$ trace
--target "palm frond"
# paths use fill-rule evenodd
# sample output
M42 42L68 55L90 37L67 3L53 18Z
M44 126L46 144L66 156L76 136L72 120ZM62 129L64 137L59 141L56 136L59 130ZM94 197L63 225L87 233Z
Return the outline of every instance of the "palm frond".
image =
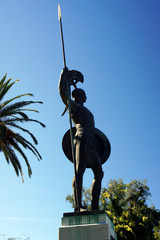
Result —
M28 119L28 123L30 121L31 122L35 122L39 124L43 127L45 128L46 127L45 124L44 124L41 122L37 120L33 119Z
M15 118L16 113L18 116L18 114L22 116L26 122L27 120L28 122L28 117L26 113L23 112L27 111L39 113L39 111L32 109L20 109L16 110L8 111L5 109L0 112L0 117L3 118L9 115L10 116L12 116L12 114Z
M41 160L42 158L40 154L34 145L25 138L18 133L13 132L10 127L20 130L27 133L31 138L37 146L38 142L35 136L28 129L21 127L21 124L27 122L34 122L40 124L43 128L46 125L36 119L32 119L25 113L30 111L38 113L38 111L34 109L26 108L24 107L34 104L42 104L42 101L26 101L12 102L15 100L25 96L34 96L31 93L21 94L3 102L1 100L5 97L9 90L18 80L11 82L12 78L6 80L7 73L3 77L0 81L0 149L3 153L8 164L11 162L14 168L18 177L20 173L23 181L23 177L22 168L20 162L16 154L17 152L21 155L25 162L27 166L28 170L28 175L31 176L32 172L28 159L22 148L30 150L38 160Z
M3 118L9 115L12 116L12 115L15 116L16 114L21 116L24 120L24 121L28 121L28 117L27 114L24 113L20 111L14 111L10 112L7 112L3 113L2 111L1 119L3 116Z
M22 123L27 121L23 118L20 118L16 116L8 117L7 115L5 118L5 116L1 118L1 121L5 123L4 124L8 125L9 124L12 122L19 122Z
M6 135L7 131L7 130L3 123L0 123L0 140L3 141Z
M2 104L1 103L1 108L2 108L8 104L9 103L16 99L20 98L24 96L31 96L32 98L33 94L29 93L25 93L27 94L22 94L15 97L6 101ZM1 85L1 84L0 83L0 85Z
M3 153L8 164L9 164L9 159L8 152L6 148L6 147L1 146L1 150Z
M12 111L14 111L20 109L20 108L25 106L28 105L37 103L41 104L44 102L40 101L20 101L5 107L6 108L1 108L1 116L5 116L4 115L12 113Z
M12 86L14 84L16 84L14 83L20 80L17 80L11 83L9 82L13 79L11 78L9 79L8 79L6 83L5 83L1 86L0 87L0 102L2 100L5 95Z
M26 156L22 150L19 146L15 140L12 146L21 154L21 155L24 159L26 163L28 170L28 174L30 178L32 174L32 172L31 167Z
M17 175L18 177L19 175L19 171L21 174L22 170L21 165L15 153L12 148L8 145L6 148L8 156L9 156L9 159L13 166Z
M39 111L34 109L19 109L16 111L29 111L39 113Z
M2 120L7 124L8 124L12 121L15 122L13 121L18 122L22 122L20 123L25 122L26 122L26 120L24 118L20 118L14 117L15 118L7 119ZM46 127L45 124L44 124L41 122L37 120L28 118L28 120L27 118L27 122L35 122L39 124L43 127L45 128Z
M23 118L17 117L18 116L13 116L10 118L9 119L7 116L0 119L3 119L3 121L6 125L10 125L11 122L19 122L22 123L27 121Z
M7 74L7 72L3 77L0 82L0 86L2 86L5 81Z
M31 137L36 145L38 144L38 142L35 136L28 130L24 128L23 128L16 124L12 121L9 123L7 123L7 125L17 128L23 131L28 133Z
M33 144L28 141L19 134L15 134L15 138L17 141L18 142L25 148L27 149L27 148L32 151L32 153L36 156L38 160L41 160L42 158L40 154L37 149L33 146Z
M23 113L25 112L19 111L15 111L15 115L16 114L20 115L25 121L28 121L29 118L28 118L27 114ZM14 114L14 113L12 114L13 116Z

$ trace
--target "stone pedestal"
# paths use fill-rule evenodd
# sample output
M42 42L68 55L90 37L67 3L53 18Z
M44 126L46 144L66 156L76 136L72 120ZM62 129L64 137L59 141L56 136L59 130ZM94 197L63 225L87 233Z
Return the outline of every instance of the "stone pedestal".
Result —
M114 226L112 222L108 216L105 212L106 211L85 211L87 212L66 213L64 213L62 220L62 225L59 229L59 240L111 240L117 240L117 237L115 232L114 231Z

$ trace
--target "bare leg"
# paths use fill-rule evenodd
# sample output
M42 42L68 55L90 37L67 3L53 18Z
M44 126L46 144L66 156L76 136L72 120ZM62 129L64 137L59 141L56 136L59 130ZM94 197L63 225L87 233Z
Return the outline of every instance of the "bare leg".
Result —
M78 211L78 208L82 208L82 191L83 175L84 171L86 170L83 170L83 172L79 173L76 174L76 178L77 182L75 182L75 175L73 178L72 185L73 191L74 203L75 207L75 211ZM77 187L77 189L75 188ZM77 183L77 186L76 185Z
M103 172L102 167L99 161L97 161L98 163L94 165L93 165L92 169L94 174L94 177L91 188L91 204L92 206L91 205L92 210L98 210L99 204L99 199L101 188L101 184L103 177Z
M85 171L86 168L85 159L83 145L84 145L82 141L81 143L79 140L79 142L75 144L76 160L76 179L74 175L72 183L73 192L74 202L75 207L75 211L78 211L78 208L83 208L82 205L82 191L83 179L83 175Z

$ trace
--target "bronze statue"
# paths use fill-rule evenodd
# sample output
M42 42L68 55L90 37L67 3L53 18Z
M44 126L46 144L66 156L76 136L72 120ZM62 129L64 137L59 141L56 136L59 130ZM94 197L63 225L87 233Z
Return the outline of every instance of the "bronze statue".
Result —
M58 16L60 24L63 58L64 68L61 74L59 82L59 92L62 100L65 105L65 110L63 114L68 110L70 123L70 130L66 132L63 138L62 144L63 150L68 159L74 163L74 173L75 173L72 184L73 188L74 203L75 207L75 211L82 211L86 210L82 205L82 191L83 175L87 167L93 169L94 177L93 182L91 187L92 205L92 210L98 210L98 205L100 192L101 188L101 184L103 176L102 164L107 160L110 154L110 144L106 136L99 130L95 126L93 114L84 106L87 98L85 93L82 89L75 87L78 82L83 82L83 75L79 71L73 70L69 71L66 65L62 25L62 18L61 14L60 5L58 5ZM75 89L72 91L72 95L73 101L71 98L71 92L70 87L73 85ZM72 127L72 121L73 123L75 127Z
M86 210L82 205L82 191L83 175L87 167L92 169L94 174L94 179L91 188L91 204L92 210L98 210L98 205L103 175L102 165L108 158L110 154L110 145L108 140L106 136L101 132L95 128L94 116L84 105L87 98L85 92L81 89L76 87L76 82L83 82L83 75L79 72L75 70L70 71L66 68L64 68L61 74L59 82L59 92L62 100L68 110L70 103L70 112L72 121L75 127L72 130L74 135L73 140L75 159L75 175L72 182L74 201L75 207L75 211L82 211ZM64 137L63 142L63 149L67 157L73 162L71 151L71 144L69 134L69 132L67 132ZM72 91L72 95L73 101L71 98L70 87L72 85L76 88ZM69 84L69 93L67 93L67 84Z

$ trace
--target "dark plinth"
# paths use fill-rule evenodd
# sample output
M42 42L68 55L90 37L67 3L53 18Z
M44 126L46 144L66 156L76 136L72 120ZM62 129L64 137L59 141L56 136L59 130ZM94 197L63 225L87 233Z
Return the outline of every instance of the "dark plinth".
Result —
M93 215L102 214L106 214L105 210L97 210L93 211L89 211L77 212L71 212L65 213L64 212L63 217L78 216Z

